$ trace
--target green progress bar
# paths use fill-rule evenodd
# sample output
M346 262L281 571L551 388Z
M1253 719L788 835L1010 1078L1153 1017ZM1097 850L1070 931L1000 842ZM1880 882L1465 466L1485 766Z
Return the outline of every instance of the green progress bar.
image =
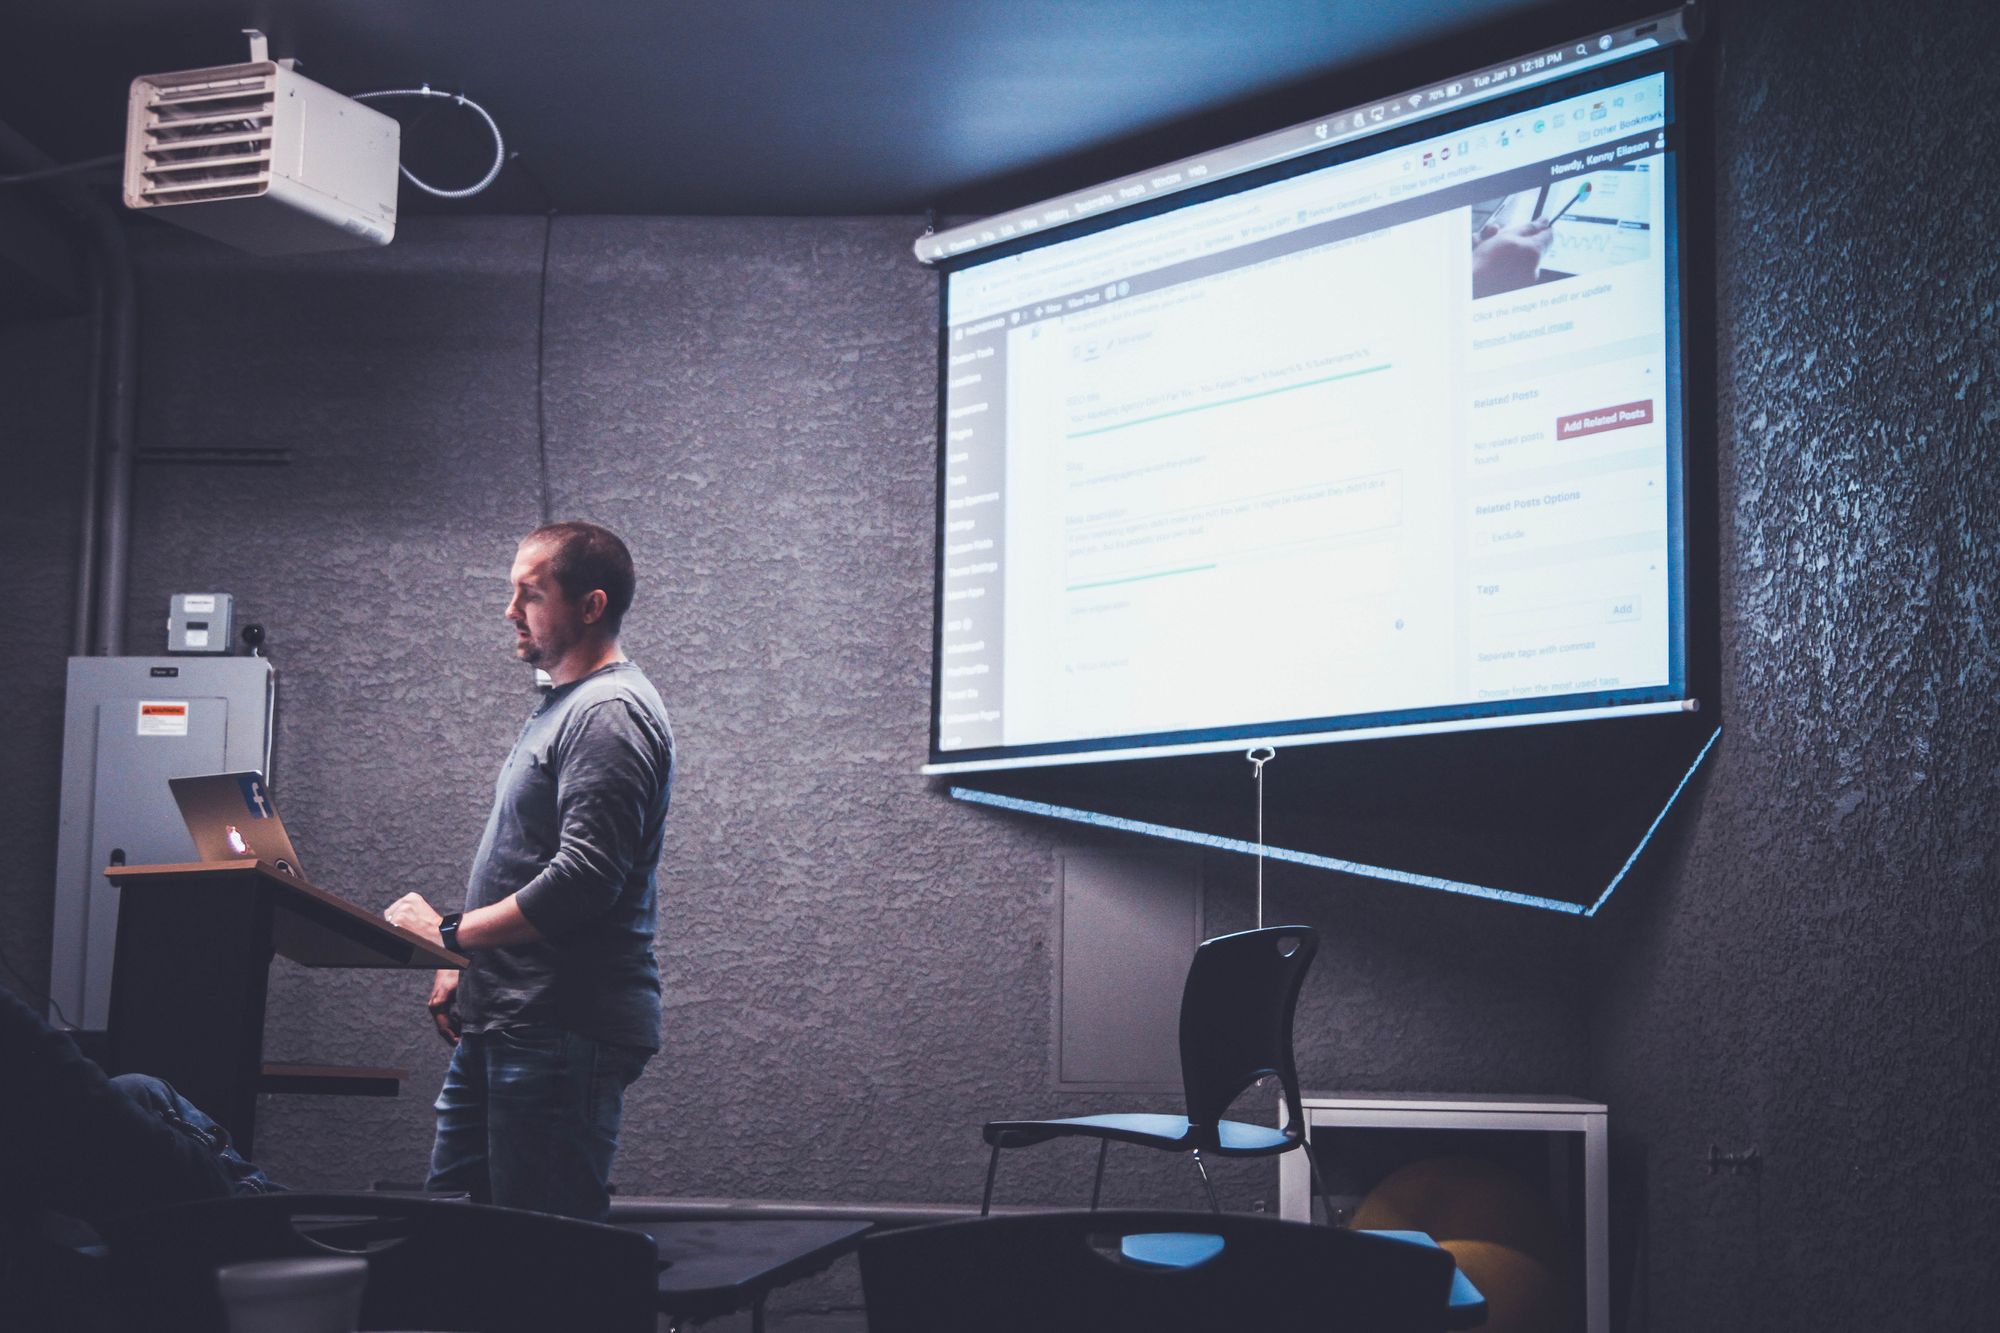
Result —
M1341 381L1390 369L1391 362L1300 383L1261 391L1211 403L1177 409L1130 421L1068 434L1067 439L1079 439L1191 413L1205 411L1306 388Z
M1218 567L1215 562L1183 568L1138 575L1077 585L1069 585L1065 591L1081 591L1139 582L1196 572L1212 570Z

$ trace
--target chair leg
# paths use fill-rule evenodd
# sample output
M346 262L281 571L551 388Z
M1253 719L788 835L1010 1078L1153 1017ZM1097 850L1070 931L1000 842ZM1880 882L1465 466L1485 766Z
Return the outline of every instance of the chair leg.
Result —
M1101 1189L1107 1151L1110 1139L1101 1139L1092 1192L1090 1210L1094 1212L1098 1210L1101 1194Z
M990 1210L1001 1147L997 1142L993 1147L990 1157L981 1210L981 1217L990 1215Z
M1335 1225L1334 1213L1330 1195L1327 1189L1314 1152L1308 1139L1302 1138L1299 1145L1304 1149L1307 1158L1314 1192L1320 1199L1328 1226ZM1309 1196L1308 1205L1308 1223L1310 1223L1311 1201Z
M1213 1212L1220 1213L1221 1209L1211 1181L1198 1149L1190 1152L1199 1173Z

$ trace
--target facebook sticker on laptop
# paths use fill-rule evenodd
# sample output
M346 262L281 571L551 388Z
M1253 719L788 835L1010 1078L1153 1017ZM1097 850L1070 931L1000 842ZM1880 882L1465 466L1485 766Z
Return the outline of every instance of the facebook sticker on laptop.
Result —
M241 774L238 779L246 808L252 818L261 819L270 817L271 809L259 775L253 774Z

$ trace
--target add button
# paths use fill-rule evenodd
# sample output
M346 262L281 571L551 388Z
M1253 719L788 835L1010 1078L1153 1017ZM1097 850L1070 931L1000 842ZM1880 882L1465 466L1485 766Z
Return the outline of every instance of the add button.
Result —
M1556 424L1557 439L1561 440L1651 423L1654 419L1652 400L1642 400L1560 417Z

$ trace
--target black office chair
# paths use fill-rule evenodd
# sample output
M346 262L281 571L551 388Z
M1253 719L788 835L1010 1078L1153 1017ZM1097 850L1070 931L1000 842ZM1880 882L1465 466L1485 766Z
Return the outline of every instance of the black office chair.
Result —
M862 1241L860 1260L870 1333L997 1333L1138 1330L1153 1333L1254 1329L1262 1333L1436 1333L1446 1327L1455 1263L1445 1250L1341 1229L1293 1223L1256 1215L1106 1211L1030 1214L962 1221L874 1234ZM1175 1245L1197 1262L1149 1263L1135 1257L1149 1240Z
M1317 949L1317 933L1308 926L1277 926L1212 938L1198 947L1183 989L1179 1038L1186 1115L1114 1114L1036 1121L998 1121L985 1124L982 1136L991 1149L981 1213L990 1213L1000 1151L1064 1137L1089 1137L1100 1141L1090 1208L1098 1208L1106 1155L1111 1141L1191 1154L1213 1209L1221 1211L1202 1157L1259 1157L1304 1148L1316 1193L1325 1199L1324 1183L1307 1137L1293 1052L1293 1017L1302 982ZM1288 1117L1282 1129L1221 1118L1239 1094L1267 1075L1280 1079Z
M218 1266L242 1261L320 1255L359 1255L369 1266L360 1324L363 1329L467 1330L473 1333L544 1333L552 1329L654 1333L658 1262L656 1243L641 1233L551 1215L451 1201L379 1195L281 1193L205 1201L135 1214L103 1226L115 1284L134 1316L130 1327L152 1327L161 1311L172 1311L175 1329L222 1331L226 1326L214 1276Z

